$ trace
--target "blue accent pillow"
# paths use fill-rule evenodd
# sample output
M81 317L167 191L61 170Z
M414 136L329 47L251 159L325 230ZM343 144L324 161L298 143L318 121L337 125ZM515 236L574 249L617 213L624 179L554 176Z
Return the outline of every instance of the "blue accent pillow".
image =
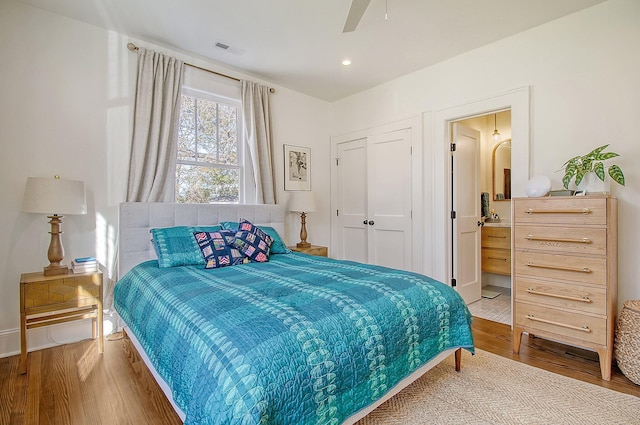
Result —
M259 226L259 228L270 236L273 240L271 248L270 254L287 254L292 252L286 245L277 232L273 227L265 226ZM220 223L223 229L237 231L238 229L239 223L230 221L224 221Z
M235 236L234 232L227 230L221 230L214 232L194 232L193 235L200 249L205 261L205 269L209 269L242 264L250 260L231 244Z
M152 240L158 259L158 264L160 268L172 267L190 265L204 265L205 261L200 249L193 236L193 232L205 231L214 232L222 229L220 226L176 226L165 228L156 228L149 230L152 236Z
M248 221L243 220L238 224L238 229L233 240L233 245L242 253L253 261L260 262L267 262L269 257L270 252L273 239L261 229Z

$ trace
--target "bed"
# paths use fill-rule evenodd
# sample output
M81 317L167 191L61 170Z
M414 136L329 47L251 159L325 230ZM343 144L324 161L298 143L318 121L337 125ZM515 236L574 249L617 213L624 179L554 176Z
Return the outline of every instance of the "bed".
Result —
M455 353L458 369L461 349L473 350L470 313L461 298L448 286L422 275L381 267L290 252L281 247L264 262L251 262L225 267L207 269L201 264L164 264L164 252L157 254L158 242L151 243L150 230L188 226L189 231L202 231L208 226L246 221L269 233L284 234L285 208L275 205L209 205L126 203L120 206L119 280L115 287L114 305L125 326L125 331L185 424L350 424L356 422L443 359Z

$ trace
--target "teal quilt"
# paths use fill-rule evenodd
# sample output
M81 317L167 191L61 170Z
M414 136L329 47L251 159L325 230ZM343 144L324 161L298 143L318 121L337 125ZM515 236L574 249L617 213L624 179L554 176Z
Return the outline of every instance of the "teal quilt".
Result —
M464 302L452 288L423 275L376 266L293 253L273 255L267 262L205 270L202 266L159 268L157 261L148 261L137 266L119 280L115 288L115 308L137 338L158 372L171 388L174 400L186 415L185 424L337 424L379 399L405 377L446 349L461 347L473 352L471 316Z

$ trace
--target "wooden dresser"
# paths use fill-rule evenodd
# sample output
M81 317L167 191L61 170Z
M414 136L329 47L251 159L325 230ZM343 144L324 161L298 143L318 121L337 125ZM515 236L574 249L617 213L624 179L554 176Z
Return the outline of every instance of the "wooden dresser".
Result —
M482 259L481 266L483 272L494 273L504 275L511 275L511 231L510 227L496 227L485 225L481 231L481 255Z
M611 197L599 196L574 197L516 198L513 203L514 247L514 274L513 351L518 354L523 332L596 351L599 356L602 378L610 381L617 300L617 200Z

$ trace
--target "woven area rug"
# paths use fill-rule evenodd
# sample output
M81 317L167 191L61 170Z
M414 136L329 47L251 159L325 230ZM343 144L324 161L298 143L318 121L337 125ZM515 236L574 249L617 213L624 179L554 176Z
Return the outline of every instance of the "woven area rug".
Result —
M361 425L401 424L405 425L422 424L573 424L579 425L630 424L640 424L640 398L611 390L556 374L479 350L474 357L463 350L462 371L455 372L451 356L393 398L356 424Z

